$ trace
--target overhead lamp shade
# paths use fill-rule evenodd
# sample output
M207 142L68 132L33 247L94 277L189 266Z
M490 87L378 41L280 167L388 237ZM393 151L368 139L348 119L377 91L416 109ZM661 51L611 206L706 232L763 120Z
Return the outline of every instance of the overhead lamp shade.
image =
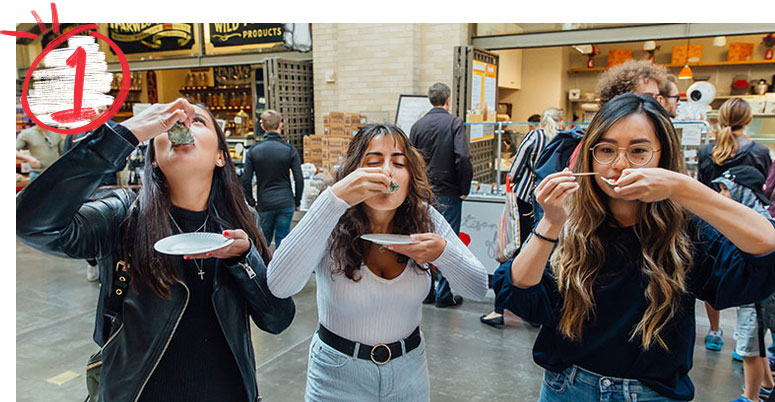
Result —
M645 41L643 45L643 50L646 51L652 51L656 49L656 42L654 41Z
M691 69L688 65L689 64L685 64L685 65L679 73L677 78L680 79L692 79L693 77L693 73Z
M718 36L713 39L713 46L716 47L723 47L726 45L727 41L725 36Z

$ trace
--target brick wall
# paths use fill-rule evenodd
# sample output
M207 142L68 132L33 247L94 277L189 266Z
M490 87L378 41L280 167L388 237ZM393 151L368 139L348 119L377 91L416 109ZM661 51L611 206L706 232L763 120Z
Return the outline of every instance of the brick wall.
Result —
M468 44L469 37L467 24L312 24L313 38L313 63L315 107L315 133L322 133L323 115L332 111L362 113L369 117L369 122L394 121L399 94L425 94L430 85L438 81L451 85L453 73L453 50L455 46ZM326 74L335 73L335 83L326 83Z

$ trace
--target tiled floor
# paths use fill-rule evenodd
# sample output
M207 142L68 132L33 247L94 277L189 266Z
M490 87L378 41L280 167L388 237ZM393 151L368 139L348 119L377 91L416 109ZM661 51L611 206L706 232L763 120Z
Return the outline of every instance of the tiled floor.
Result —
M82 401L86 394L83 372L87 358L98 349L91 339L92 335L98 285L85 280L86 262L47 256L17 242L16 312L17 322L16 357L16 393L18 402L37 401ZM539 392L542 370L532 362L531 349L537 330L510 315L505 329L495 329L479 323L478 316L491 310L491 296L488 302L465 301L461 307L454 309L439 309L425 305L422 326L426 340L433 401L536 401ZM297 312L294 322L288 330L276 336L260 332L253 327L253 341L256 353L259 388L265 401L303 401L309 341L317 322L314 280L295 298ZM722 312L722 325L726 333L723 352L707 352L701 342L708 328L702 305L697 303L698 321L694 365L691 375L696 387L696 401L727 402L739 396L742 382L742 365L730 359L735 313L731 310ZM82 375L61 385L56 385L46 381L68 370Z

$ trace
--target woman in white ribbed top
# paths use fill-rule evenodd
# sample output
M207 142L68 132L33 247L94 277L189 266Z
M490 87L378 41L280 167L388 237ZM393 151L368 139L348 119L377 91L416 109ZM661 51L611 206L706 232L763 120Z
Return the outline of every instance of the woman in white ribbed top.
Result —
M321 327L312 339L307 377L306 401L429 401L429 383L424 347L418 328L422 317L422 302L430 285L429 263L438 268L456 291L468 298L482 299L487 293L487 274L481 262L465 247L439 212L429 205L432 195L421 156L398 127L391 125L367 125L353 139L335 184L321 194L304 217L284 241L268 267L267 278L269 289L276 297L288 297L301 291L313 270L316 274L318 312ZM367 233L412 234L414 244L382 246L358 238ZM396 192L385 193L392 179L400 186Z

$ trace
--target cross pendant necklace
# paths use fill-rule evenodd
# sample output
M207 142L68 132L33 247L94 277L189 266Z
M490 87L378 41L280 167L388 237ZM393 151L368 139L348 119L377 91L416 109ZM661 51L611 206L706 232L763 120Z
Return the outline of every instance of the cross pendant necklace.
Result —
M199 275L201 280L203 281L205 272L203 271L201 263L198 262L196 258L193 261L198 270L197 275ZM168 214L180 233L185 233L178 224L174 218L171 213L168 212ZM196 230L192 233L200 232L204 229L209 218L209 213L201 226Z

